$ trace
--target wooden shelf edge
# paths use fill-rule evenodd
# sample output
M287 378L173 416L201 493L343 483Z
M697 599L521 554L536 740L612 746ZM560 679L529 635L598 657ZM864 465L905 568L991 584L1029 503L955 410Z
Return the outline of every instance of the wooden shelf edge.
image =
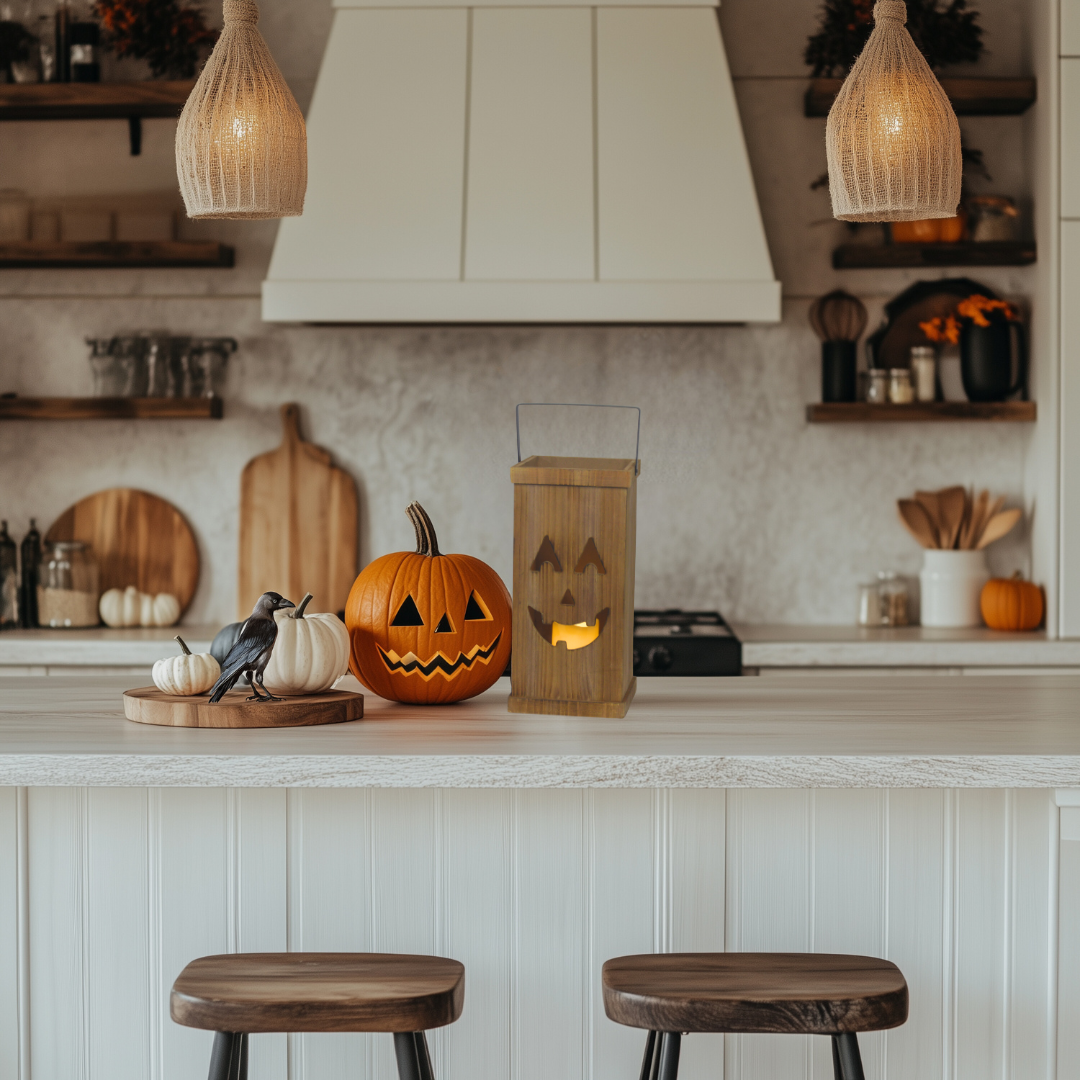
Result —
M949 98L957 115L1022 115L1037 99L1037 80L1032 78L988 77L941 77L939 81ZM812 78L804 98L804 114L808 117L826 117L843 82L841 78Z
M835 248L832 257L833 269L909 269L972 266L1022 266L1035 264L1037 257L1037 247L1033 241L996 241L925 244L900 243L876 245L845 244Z
M219 396L195 398L94 398L28 397L0 398L0 420L4 420L159 419L221 419L223 415L223 402Z
M148 80L122 83L66 83L0 84L0 120L100 119L134 117L149 118L157 117L177 118L194 85L195 80Z
M180 268L232 268L235 261L235 249L225 244L209 241L78 242L62 241L0 241L0 269L73 269Z
M1034 422L1037 418L1037 405L1031 400L987 403L952 402L914 403L910 405L872 404L864 402L813 403L806 406L806 418L809 423L879 423L916 422Z

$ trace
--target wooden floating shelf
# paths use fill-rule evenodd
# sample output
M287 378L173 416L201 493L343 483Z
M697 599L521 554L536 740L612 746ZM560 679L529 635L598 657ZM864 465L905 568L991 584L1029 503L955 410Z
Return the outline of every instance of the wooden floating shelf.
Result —
M951 402L914 403L907 405L875 404L864 402L816 403L806 406L806 418L809 423L878 423L963 421L1034 422L1037 418L1036 402L1028 401L1010 401L993 403Z
M0 269L114 268L231 268L234 264L234 249L227 245L210 241L145 241L123 242L111 241L89 242L57 241L0 241Z
M1024 113L1036 100L1037 85L1035 78L1000 78L944 77L939 80L950 100L957 115L1018 115ZM823 117L827 115L843 82L841 78L814 78L811 82L804 99L805 116L810 117Z
M1037 249L1034 242L1016 241L998 241L994 242L966 242L930 244L898 243L878 245L845 244L835 249L832 258L833 269L904 268L931 268L969 266L1021 266L1036 263Z
M140 117L177 118L195 84L194 80L170 81L151 81L108 83L66 83L0 84L0 120L98 119Z
M0 397L0 420L157 419L221 419L223 415L223 402L219 396L192 398L120 398Z

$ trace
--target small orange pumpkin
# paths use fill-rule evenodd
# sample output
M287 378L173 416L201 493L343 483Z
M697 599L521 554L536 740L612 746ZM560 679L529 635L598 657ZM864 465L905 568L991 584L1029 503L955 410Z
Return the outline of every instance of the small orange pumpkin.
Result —
M442 704L470 698L489 688L503 674L511 654L512 598L498 574L481 560L465 555L442 555L432 523L419 503L414 502L406 509L417 536L417 551L388 554L370 563L354 581L346 606L345 621L351 640L350 670L363 685L386 699L419 704Z
M1005 631L1025 631L1037 629L1043 621L1044 601L1041 587L1023 579L1018 570L1011 579L990 579L983 588L980 601L982 616L989 628Z

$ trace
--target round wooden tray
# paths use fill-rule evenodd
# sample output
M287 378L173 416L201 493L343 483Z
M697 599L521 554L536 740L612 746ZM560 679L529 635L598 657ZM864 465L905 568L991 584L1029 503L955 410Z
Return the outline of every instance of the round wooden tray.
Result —
M340 691L330 691L320 694L292 697L268 703L247 700L247 691L232 690L216 703L210 703L208 695L185 697L169 695L152 686L127 691L123 694L125 715L130 721L155 725L212 728L260 728L306 726L346 722L362 719L364 700L363 694Z

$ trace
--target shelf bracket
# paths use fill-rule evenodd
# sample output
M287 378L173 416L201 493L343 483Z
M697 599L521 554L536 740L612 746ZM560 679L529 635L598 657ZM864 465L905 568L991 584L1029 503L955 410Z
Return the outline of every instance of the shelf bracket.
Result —
M130 151L131 156L141 156L142 130L141 116L128 116Z

